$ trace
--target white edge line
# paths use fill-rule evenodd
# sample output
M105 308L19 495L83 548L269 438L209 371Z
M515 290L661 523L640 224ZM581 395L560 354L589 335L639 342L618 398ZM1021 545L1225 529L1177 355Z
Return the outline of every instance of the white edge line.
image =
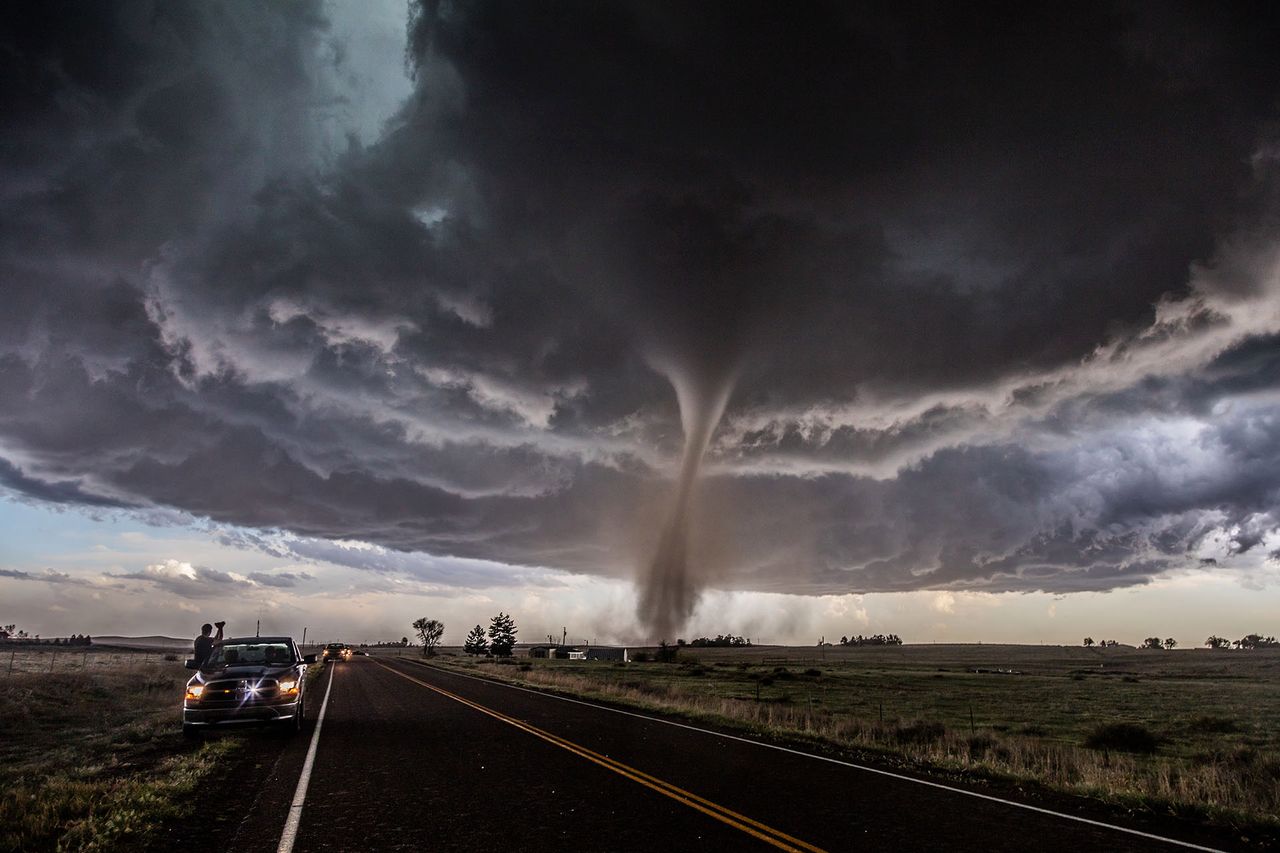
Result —
M291 853L296 837L317 749L321 729L325 716L336 666L330 669L330 676L305 760L303 765L298 783L276 853Z
M411 659L396 658L444 673L606 711L715 736L735 741L843 766L871 773L1047 815L1185 848L1210 853L1226 853L1218 848L1207 847L1142 831L968 790L864 765L695 726L559 695L552 693L458 672ZM283 849L278 853L289 853Z

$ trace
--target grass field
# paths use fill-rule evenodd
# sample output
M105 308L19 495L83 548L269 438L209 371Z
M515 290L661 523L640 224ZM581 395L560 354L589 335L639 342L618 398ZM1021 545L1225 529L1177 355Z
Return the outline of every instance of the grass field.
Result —
M55 660L50 649L0 653L0 851L159 849L161 830L189 815L198 789L239 746L235 739L218 739L194 746L181 738L178 711L187 675L180 661L165 661L162 654L97 651L62 653Z
M1271 835L1280 825L1280 651L1165 651L978 645L828 648L681 649L676 663L612 663L517 659L514 667L446 655L438 660L543 687L727 724L785 738L815 741L944 772L1041 783L1053 789Z

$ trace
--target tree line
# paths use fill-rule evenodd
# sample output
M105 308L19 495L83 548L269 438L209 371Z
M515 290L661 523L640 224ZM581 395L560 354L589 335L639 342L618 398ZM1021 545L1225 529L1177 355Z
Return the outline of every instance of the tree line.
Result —
M1233 641L1217 635L1210 635L1203 644L1210 649L1255 649L1280 647L1280 642L1273 636L1265 636L1255 632ZM1175 638L1147 637L1137 648L1171 650L1179 645ZM1118 642L1114 640L1103 640L1096 643L1092 637L1085 637L1082 644L1086 647L1097 645L1102 648L1118 646Z
M869 636L858 635L851 637L841 636L840 645L845 646L899 646L903 644L902 638L895 634L876 634Z
M750 638L726 634L718 634L715 638L699 637L687 642L681 638L677 640L677 646L702 647L748 647L752 645Z
M0 625L0 641L22 644L31 644L86 647L92 644L92 637L88 635L74 634L68 637L63 637L42 639L39 634L30 635L27 631L17 628L16 624Z

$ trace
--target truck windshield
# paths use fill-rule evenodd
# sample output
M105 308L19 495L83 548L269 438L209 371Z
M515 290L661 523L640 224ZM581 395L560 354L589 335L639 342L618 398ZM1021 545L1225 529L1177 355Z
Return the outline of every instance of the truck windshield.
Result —
M292 662L292 654L289 646L283 643L237 643L220 645L213 650L205 666L223 666L277 664L283 665Z

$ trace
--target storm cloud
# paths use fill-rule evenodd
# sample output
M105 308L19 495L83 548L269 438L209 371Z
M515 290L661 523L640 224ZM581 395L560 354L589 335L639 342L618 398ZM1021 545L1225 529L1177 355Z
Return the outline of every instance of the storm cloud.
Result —
M1177 567L1226 572L1280 542L1280 239L1277 36L1270 6L1095 5L1076 10L812 4L412 3L404 22L404 95L371 119L368 63L323 3L130 3L94 6L12 3L0 14L6 143L0 157L0 484L31 499L89 506L176 509L250 531L281 531L354 565L461 585L540 575L543 568L628 579L648 572L656 552L681 551L678 583L645 604L648 624L675 629L702 587L816 594L935 589L1080 591L1136 585ZM135 578L197 594L224 581L207 569ZM288 586L304 578L277 574L243 582Z

